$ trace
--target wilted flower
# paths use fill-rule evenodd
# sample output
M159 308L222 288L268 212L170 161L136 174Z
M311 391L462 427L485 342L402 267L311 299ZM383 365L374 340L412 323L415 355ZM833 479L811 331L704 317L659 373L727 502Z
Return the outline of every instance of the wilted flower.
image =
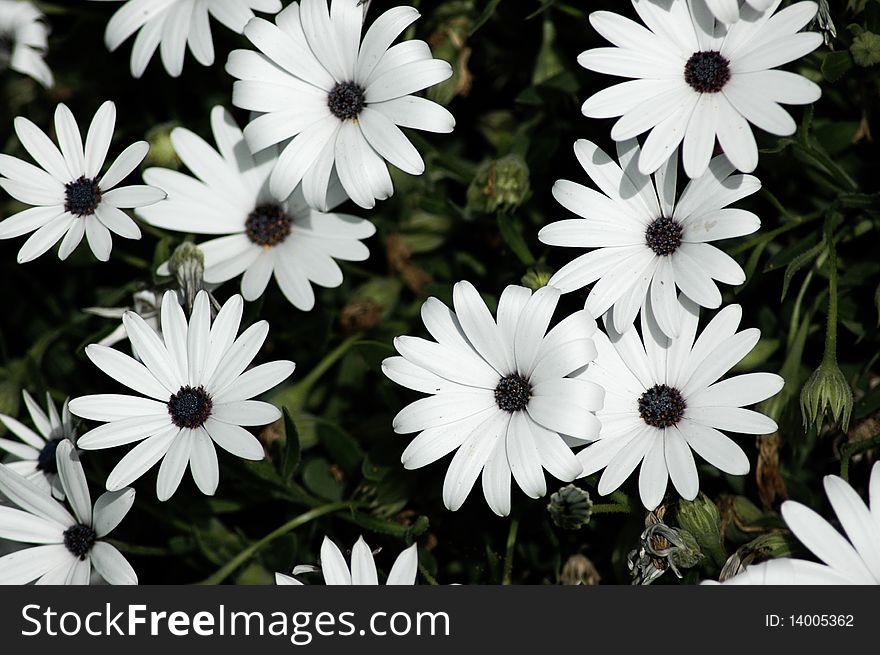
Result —
M601 577L593 562L582 554L577 554L568 558L564 565L560 574L560 582L564 585L579 585L594 586L599 584Z
M802 388L800 399L801 408L805 428L811 425L815 425L817 429L821 429L826 413L830 413L831 417L844 431L848 429L853 407L853 397L851 388L834 358L827 358L820 366L816 369Z
M693 568L703 557L694 536L685 530L673 528L662 522L662 515L649 511L645 521L646 527L640 536L640 547L628 553L627 564L632 576L634 585L649 585L670 569L678 578L682 578L681 569Z

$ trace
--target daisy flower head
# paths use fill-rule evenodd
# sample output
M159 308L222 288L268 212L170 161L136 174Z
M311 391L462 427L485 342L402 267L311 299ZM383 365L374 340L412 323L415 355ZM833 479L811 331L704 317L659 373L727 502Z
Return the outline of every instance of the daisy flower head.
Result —
M218 151L189 130L177 128L170 137L180 158L197 177L170 170L153 168L144 172L145 181L165 189L169 195L167 202L137 211L141 219L157 227L198 234L223 235L199 245L204 258L204 281L209 284L221 283L241 275L241 293L247 301L254 301L262 295L273 275L286 298L299 309L307 311L313 308L316 299L311 284L332 288L342 285L343 273L335 260L360 261L368 258L369 250L361 241L375 234L375 227L368 221L345 213L315 211L305 201L299 187L292 195L281 197L271 193L268 181L277 161L277 148L271 145L254 156L249 152L240 129L225 108L215 107L210 118ZM337 182L332 185L327 197L329 209L334 209L347 198ZM164 264L159 273L169 274L169 267Z
M401 434L420 432L401 455L406 469L425 467L455 450L442 487L445 506L452 511L459 510L482 472L483 493L491 509L500 516L510 513L511 475L525 494L535 499L547 493L543 469L564 482L572 481L583 469L569 447L597 439L600 425L594 413L603 406L603 388L589 380L567 377L593 360L597 352L592 338L597 325L586 310L575 312L547 331L561 294L554 287L544 287L533 293L524 287L508 286L499 299L496 321L475 288L466 281L454 286L453 311L436 298L429 298L422 307L421 318L434 341L408 336L397 337L394 343L400 356L388 358L382 364L383 372L394 382L429 395L400 410L393 422L394 431Z
M737 332L743 312L739 305L729 305L716 314L697 338L699 307L685 298L679 310L680 325L677 338L666 337L653 320L653 312L641 313L642 337L633 328L622 334L615 331L613 319L606 315L606 334L596 331L597 359L577 377L605 388L605 405L597 414L602 428L595 442L577 453L583 468L582 477L602 471L597 493L604 496L618 489L641 463L638 483L641 500L646 508L653 511L663 500L669 479L682 498L693 501L699 491L698 473L692 451L723 472L733 475L745 475L751 466L743 450L720 430L759 435L775 432L778 426L771 418L747 408L780 392L784 382L780 376L769 373L749 373L718 381L756 346L761 332L753 328Z
M324 538L320 553L321 571L326 585L378 585L378 575L373 553L361 535L352 549L351 554L351 568L347 564L344 556L336 544L328 538ZM385 585L415 585L418 563L417 545L413 544L399 554L388 575ZM291 576L276 573L276 585L302 585L303 583ZM302 565L294 568L293 575L317 571L317 567Z
M143 396L112 394L87 395L70 401L70 412L85 419L107 422L82 436L77 445L84 450L96 450L140 442L122 458L107 479L106 488L113 492L135 481L162 459L157 482L157 497L163 501L175 494L188 465L196 485L205 495L214 495L220 478L215 444L239 458L261 460L265 453L259 440L241 426L266 426L282 416L274 405L250 399L272 388L290 376L295 366L291 361L274 361L245 370L263 345L270 326L264 321L257 322L237 337L244 304L240 296L234 296L224 304L212 323L208 292L199 292L188 323L174 290L164 294L160 315L162 333L161 337L132 311L122 317L129 337L143 363L113 349L95 344L86 347L87 357L106 374Z
M376 200L390 197L394 190L386 161L408 174L419 175L424 172L424 160L399 127L446 133L454 129L454 117L442 106L412 94L450 78L453 70L448 62L433 58L428 44L417 39L391 45L404 30L420 16L413 7L394 7L377 17L360 40L363 9L357 0L332 0L329 12L326 0L303 0L292 3L275 17L275 24L258 18L249 23L244 34L259 51L238 50L231 53L226 69L237 81L233 88L233 105L260 113L243 131L250 149L256 153L273 144L285 144L270 178L270 189L276 197L287 197L301 182L305 199L310 206L325 210L328 184L334 169L349 197L363 208L373 208Z
M880 463L874 463L869 484L869 506L864 502L850 484L838 476L830 475L824 478L824 488L836 517L846 536L815 511L798 502L786 501L781 506L782 516L794 536L815 555L820 562L789 558L774 559L747 568L744 572L729 579L724 584L746 585L880 585Z
M76 449L70 440L60 442L56 452L58 473L72 513L32 481L16 473L5 465L0 465L0 490L17 508L0 506L0 538L33 545L0 558L0 585L22 585L35 581L39 585L89 585L93 568L107 583L114 585L137 585L137 575L123 555L111 544L103 540L125 517L133 505L136 492L130 488L104 493L93 506L85 476Z
M48 39L49 29L43 21L44 16L31 2L22 0L0 0L0 73L7 68L30 77L46 87L50 87L54 84L53 74L44 60L48 47Z
M101 173L113 135L117 111L113 102L107 100L97 111L91 123L84 145L76 120L65 104L59 104L55 113L55 129L60 150L44 132L27 118L17 117L14 122L15 131L24 148L39 166L5 154L0 154L0 188L20 202L34 206L0 222L0 239L7 239L33 232L18 253L18 263L29 262L43 254L60 240L59 259L65 260L85 237L95 257L101 261L108 261L112 247L111 232L127 239L141 239L140 229L122 209L149 205L165 199L165 192L154 187L135 185L115 188L142 162L150 149L146 141L136 142L125 149L105 172Z
M771 6L774 0L705 0L709 9L718 21L727 24L735 23L742 18L747 20L757 18Z
M738 170L751 173L757 166L758 150L750 124L781 137L796 132L796 123L780 104L811 104L822 95L818 85L797 74L774 69L808 54L822 43L821 34L799 31L817 15L816 2L797 2L776 13L781 0L774 0L766 12L753 20L742 20L726 28L718 24L703 0L631 0L644 26L617 14L600 10L589 15L592 26L615 46L591 49L578 56L578 62L588 70L632 79L596 93L585 102L581 111L590 118L618 118L610 134L618 142L649 132L637 164L642 174L655 172L681 143L684 170L691 179L702 175L708 167L716 142Z
M28 392L23 389L22 396L36 432L11 416L0 414L0 422L21 441L0 438L0 450L14 457L16 461L5 464L8 468L23 476L59 500L64 500L64 492L58 473L55 454L58 445L64 440L68 440L75 444L77 436L73 424L67 401L64 401L60 415L51 395L46 394L46 412L43 411Z
M215 55L210 20L212 18L234 32L241 34L248 21L254 17L254 11L276 13L282 9L281 0L92 0L104 2L126 2L111 18L105 32L105 44L109 51L114 51L125 41L137 32L131 56L130 65L132 77L140 78L158 48L162 63L169 75L177 78L182 72L187 46L199 65L209 66L214 63Z
M718 308L723 300L715 281L738 286L746 280L745 272L732 258L709 242L751 234L761 227L756 214L727 206L761 189L759 179L749 175L732 175L734 169L725 155L714 158L705 174L689 182L679 197L677 193L677 150L653 176L644 175L636 165L642 151L635 138L617 143L619 164L589 140L578 140L574 148L577 159L600 191L566 180L557 181L552 190L557 201L580 218L560 220L545 226L539 233L539 240L548 245L595 249L574 259L553 275L549 283L566 293L593 284L585 305L593 316L600 316L613 306L614 329L621 333L627 330L650 297L657 324L667 336L676 336L679 324L677 287L690 300L705 308Z

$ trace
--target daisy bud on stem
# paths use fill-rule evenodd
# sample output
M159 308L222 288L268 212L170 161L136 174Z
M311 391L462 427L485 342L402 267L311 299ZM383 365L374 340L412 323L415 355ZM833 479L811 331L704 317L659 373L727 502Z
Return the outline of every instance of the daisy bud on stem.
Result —
M169 261L170 271L177 281L180 291L180 296L184 301L184 306L188 315L191 313L195 298L199 291L204 290L204 257L200 248L191 242L184 242L175 249Z
M838 277L836 251L830 226L826 224L826 242L828 250L829 282L829 299L824 357L820 366L813 373L802 389L800 400L805 429L814 424L817 430L821 429L826 412L830 413L832 418L845 432L848 428L853 407L853 396L852 391L837 362L836 351L838 300Z
M500 159L488 161L481 165L467 192L468 210L483 213L510 213L524 203L531 193L529 178L529 169L525 161L520 155L510 154Z
M576 530L588 524L591 518L593 505L588 492L572 484L570 484L551 495L548 511L554 524L561 528L569 530Z
M701 492L693 501L679 500L677 508L677 518L679 526L693 535L702 552L708 555L718 567L723 566L726 560L721 538L721 518L717 507L713 501Z

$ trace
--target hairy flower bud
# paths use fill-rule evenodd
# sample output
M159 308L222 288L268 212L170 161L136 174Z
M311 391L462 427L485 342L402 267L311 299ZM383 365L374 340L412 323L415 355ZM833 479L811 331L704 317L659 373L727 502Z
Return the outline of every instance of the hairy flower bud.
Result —
M499 159L486 162L481 165L467 192L467 207L469 211L482 213L511 212L521 205L531 194L528 165L520 155L512 154Z
M721 518L716 504L701 491L693 501L679 500L676 514L679 527L692 534L701 551L709 555L718 566L722 566L726 558L721 540Z
M813 373L801 390L800 401L802 414L805 428L815 424L817 430L821 428L826 414L830 414L834 422L841 426L844 431L848 429L853 407L853 395L850 386L836 362L826 360Z
M571 530L578 530L589 522L591 517L593 504L588 492L572 484L569 484L550 496L548 508L552 521L560 528Z

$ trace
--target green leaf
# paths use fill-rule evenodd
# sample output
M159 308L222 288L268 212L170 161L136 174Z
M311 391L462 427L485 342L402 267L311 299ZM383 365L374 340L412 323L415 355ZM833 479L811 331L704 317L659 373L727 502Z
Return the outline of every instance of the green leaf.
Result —
M781 299L785 298L791 282L797 272L809 264L812 265L818 255L822 253L826 246L824 242L820 242L808 250L795 257L788 265L784 274L784 279Z
M524 239L521 226L515 220L513 216L505 214L499 214L497 218L499 227L502 237L507 244L524 265L529 266L533 265L536 261Z
M829 52L823 59L821 66L821 71L825 79L830 82L836 82L848 71L852 68L854 63L852 55L847 51L837 51L835 52Z
M329 453L333 461L339 465L346 473L350 475L358 471L364 458L364 453L357 441L338 427L329 423L320 423L317 427L318 440L322 443Z
M285 434L285 443L281 467L282 475L286 480L291 479L301 459L301 449L298 431L289 410L285 407L283 411Z
M305 466L303 470L303 482L307 489L316 495L328 500L337 501L341 500L342 496L342 488L340 484L332 474L329 462L322 458L317 458L309 461Z

